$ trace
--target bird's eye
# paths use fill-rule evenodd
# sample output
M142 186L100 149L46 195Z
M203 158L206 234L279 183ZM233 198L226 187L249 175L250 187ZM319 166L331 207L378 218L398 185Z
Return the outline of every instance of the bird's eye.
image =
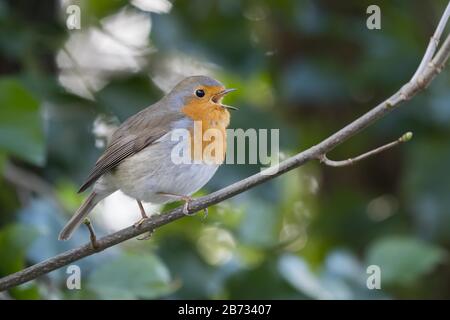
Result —
M205 94L204 90L200 89L197 89L195 92L196 96L202 98L200 97L204 97L205 95Z

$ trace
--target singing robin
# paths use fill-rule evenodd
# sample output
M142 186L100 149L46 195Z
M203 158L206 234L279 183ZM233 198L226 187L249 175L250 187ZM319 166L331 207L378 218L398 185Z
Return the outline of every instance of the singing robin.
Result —
M174 163L171 158L171 152L177 142L170 138L173 129L185 129L192 133L195 122L201 122L202 130L215 129L220 131L226 139L226 129L230 121L229 109L237 109L222 103L222 97L235 89L226 89L221 82L206 76L192 76L181 81L166 95L156 103L127 119L114 133L104 153L98 160L86 181L78 192L83 192L93 185L92 192L59 234L59 240L68 240L75 230L99 202L118 190L137 200L143 218L135 226L139 226L147 217L141 202L161 204L182 200L186 202L182 211L188 215L190 196L204 186L213 176L221 163L203 160L187 163ZM224 142L222 153L225 154L226 145Z

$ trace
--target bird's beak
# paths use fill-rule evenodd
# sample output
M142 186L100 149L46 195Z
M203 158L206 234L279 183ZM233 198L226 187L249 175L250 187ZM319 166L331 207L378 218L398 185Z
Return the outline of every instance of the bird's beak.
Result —
M213 101L216 103L218 103L223 107L227 109L234 110L238 110L238 108L232 106L226 105L221 103L221 99L227 94L231 92L235 91L238 89L231 88L230 89L226 89L218 93L213 96Z

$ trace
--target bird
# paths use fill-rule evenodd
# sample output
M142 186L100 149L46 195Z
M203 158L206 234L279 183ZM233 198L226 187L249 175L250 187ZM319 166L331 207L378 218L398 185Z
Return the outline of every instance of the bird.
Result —
M190 216L189 205L193 194L199 190L213 177L225 158L226 143L222 143L222 150L218 150L218 161L213 162L201 153L199 158L192 150L195 143L199 143L204 147L205 141L200 141L192 135L196 123L200 123L202 130L213 129L221 133L226 142L226 130L230 122L230 111L238 108L222 104L223 97L236 89L226 89L222 83L208 76L200 75L188 77L182 80L168 93L157 102L125 120L114 132L104 152L99 158L83 185L79 188L79 194L92 186L92 191L59 234L59 240L68 240L80 224L86 221L87 216L99 202L119 190L136 201L142 218L133 225L137 228L148 218L142 203L164 204L176 201L184 201L183 213ZM191 161L187 163L176 163L171 158L172 150L178 142L171 138L171 132L177 129L184 129L190 133L191 149L188 153ZM95 237L89 223L87 225L91 234L91 242Z

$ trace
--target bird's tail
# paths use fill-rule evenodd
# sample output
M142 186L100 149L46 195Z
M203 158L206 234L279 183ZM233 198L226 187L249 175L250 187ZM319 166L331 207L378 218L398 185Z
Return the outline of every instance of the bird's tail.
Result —
M105 197L100 196L93 191L81 206L72 217L62 230L59 235L58 240L68 240L72 235L75 230L83 221L86 217L97 204L101 200Z

